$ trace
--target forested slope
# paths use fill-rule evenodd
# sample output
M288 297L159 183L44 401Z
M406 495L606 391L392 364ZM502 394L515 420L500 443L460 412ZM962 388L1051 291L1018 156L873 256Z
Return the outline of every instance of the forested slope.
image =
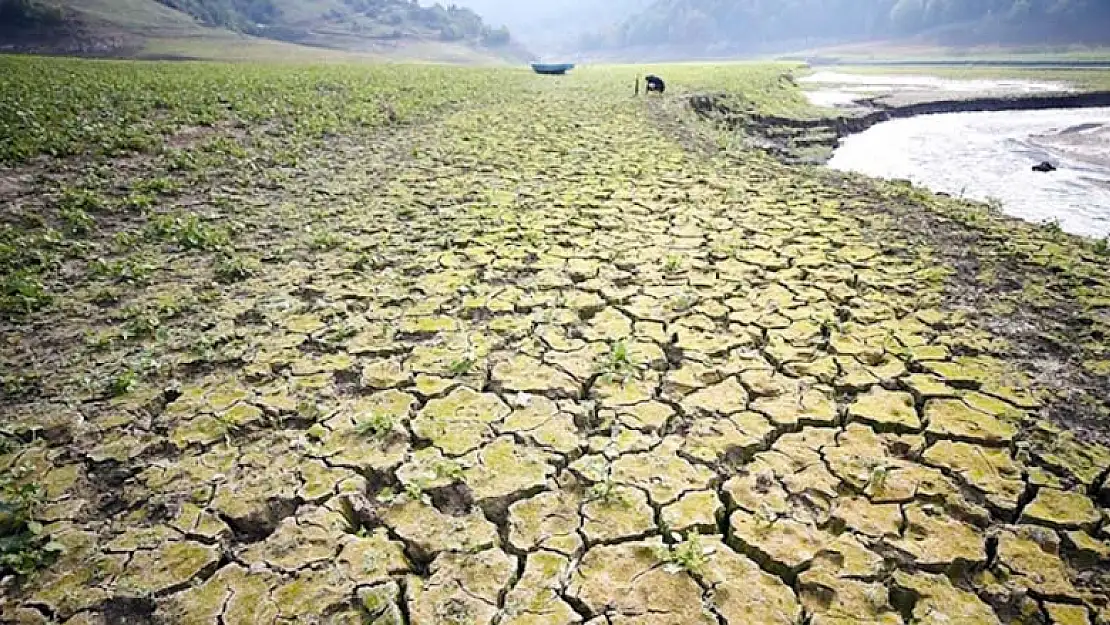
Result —
M510 37L507 29L490 27L472 10L453 5L445 6L437 3L426 7L409 0L156 0L161 3L189 14L206 24L281 39L298 40L310 37L313 33L324 31L375 38L399 38L409 36L430 37L445 41L468 41L483 45L492 46L508 44Z
M726 49L736 51L759 49L780 42L816 43L927 36L947 44L1002 43L1024 44L1110 41L1110 3L1097 0L786 0L771 3L759 0L660 0L611 30L585 39L584 46L595 49L663 45Z
M355 52L382 53L401 47L423 46L434 53L430 59L436 61L439 48L479 59L510 58L523 61L530 55L512 41L508 29L488 26L478 14L467 8L437 4L425 7L411 0L0 0L0 51L128 56L141 53L151 41L218 40L216 46L246 36Z

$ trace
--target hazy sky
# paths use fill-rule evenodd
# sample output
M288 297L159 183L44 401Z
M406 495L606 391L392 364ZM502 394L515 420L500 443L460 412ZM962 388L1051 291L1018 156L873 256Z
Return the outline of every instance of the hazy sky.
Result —
M517 39L539 55L556 53L575 48L574 43L584 34L598 32L635 13L650 4L650 0L554 0L550 1L492 0L455 0L451 3L475 9L491 26L506 25Z

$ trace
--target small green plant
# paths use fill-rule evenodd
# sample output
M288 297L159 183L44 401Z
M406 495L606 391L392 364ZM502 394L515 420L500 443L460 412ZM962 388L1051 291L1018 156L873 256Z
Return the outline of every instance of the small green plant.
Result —
M112 239L113 249L119 253L122 253L136 249L141 241L140 236L133 232L122 231L115 234Z
M157 214L150 217L143 231L144 236L149 240L155 241L168 240L172 238L178 227L178 220L173 215L165 214Z
M38 275L28 270L18 270L4 276L0 281L0 314L11 317L27 315L47 307L53 302L53 298L47 293Z
M156 198L148 193L130 193L124 199L121 206L126 210L138 213L144 212L155 206Z
M623 382L636 375L638 371L634 362L632 361L626 341L621 340L614 343L611 348L610 352L602 364L601 368L601 372L605 378L612 380L619 380Z
M148 284L150 277L156 268L153 264L137 257L129 257L118 261L108 261L99 258L94 260L90 266L90 271L93 276L109 278L117 282L138 285Z
M697 298L689 294L684 293L671 300L670 304L670 308L672 311L681 313L691 310L697 303Z
M213 417L218 424L220 429L222 432L225 443L230 446L231 444L231 436L240 425L236 422L225 413L213 414Z
M213 288L203 288L196 293L196 299L197 303L213 303L220 299L220 290Z
M665 545L657 548L655 552L656 557L665 563L664 569L667 573L674 574L685 572L692 575L699 575L704 572L705 567L708 563L708 558L714 551L714 547L703 545L697 532L692 530L687 533L685 541L678 542L681 537L676 534L672 536L676 541L676 545Z
M231 238L227 229L206 224L196 215L191 214L186 216L160 215L152 216L143 232L146 238L152 241L168 241L176 243L186 250L216 250L227 244Z
M450 373L455 377L459 377L464 376L470 372L476 363L475 358L466 357L464 358L455 360L450 363L449 368Z
M214 272L218 281L225 283L232 283L241 281L251 277L257 274L259 270L258 263L252 259L238 255L224 255L216 261Z
M298 154L295 152L290 150L278 149L269 154L270 160L273 165L281 167L294 167L298 165L300 161Z
M195 304L195 298L193 294L190 290L185 290L178 292L170 292L160 294L149 303L149 310L155 313L163 319L167 319L177 317L191 310Z
M142 339L154 337L159 331L162 325L159 317L154 311L138 308L129 308L124 310L124 314L127 319L121 332L121 338L126 339L138 338Z
M881 494L885 489L888 476L891 469L885 465L880 464L873 467L869 479L867 487L873 495Z
M0 575L14 574L18 576L27 576L49 563L64 549L61 544L48 539L41 523L35 520L34 511L41 499L41 489L38 485L24 479L30 472L25 468L18 467L0 474Z
M199 146L202 151L214 154L220 154L236 158L245 158L249 155L244 148L232 138L223 136L216 136Z
M376 494L375 499L380 503L388 504L394 502L398 496L393 489L389 487L384 487Z
M201 335L193 340L189 345L187 349L188 353L195 357L198 361L206 361L213 360L216 355L216 346L213 340L209 336Z
M373 412L368 418L356 423L355 430L359 435L366 436L376 440L385 439L394 429L394 421L392 416L384 413Z
M79 208L63 207L59 213L66 230L71 234L76 235L83 235L87 234L95 228L97 222L87 212Z
M107 201L101 196L95 192L85 189L71 189L64 190L58 204L59 209L63 212L68 211L95 212L104 210L107 206Z
M437 478L442 479L447 479L455 483L464 481L464 473L462 468L457 462L445 460L438 462L434 465L434 472Z
M1093 243L1092 248L1095 254L1104 257L1110 256L1110 237L1098 239Z
M668 274L678 273L682 267L682 257L675 255L669 255L664 259L663 266L663 271Z
M330 329L318 339L323 346L335 349L341 347L344 342L358 334L358 328L350 324L342 323Z
M138 194L158 194L165 195L173 193L178 190L178 185L170 178L163 176L154 178L135 181L131 188L132 192Z
M224 229L205 224L195 215L189 215L179 222L179 227L176 233L176 240L184 248L188 250L214 250L228 243L229 239L228 232Z
M313 251L325 251L334 249L340 246L344 241L342 237L334 233L325 231L317 233L312 237L309 246Z
M410 501L415 502L421 502L431 505L431 499L425 492L423 484L416 480L404 484L403 496Z
M624 503L623 495L618 488L618 484L610 479L606 479L591 486L587 492L587 501L598 501L607 505L612 505Z
M182 172L195 171L200 168L199 160L196 155L188 151L182 150L168 150L165 155L166 166L169 171L174 172Z
M119 397L130 393L138 384L140 380L140 373L134 369L129 368L122 371L114 377L110 379L106 390L109 396L114 397Z

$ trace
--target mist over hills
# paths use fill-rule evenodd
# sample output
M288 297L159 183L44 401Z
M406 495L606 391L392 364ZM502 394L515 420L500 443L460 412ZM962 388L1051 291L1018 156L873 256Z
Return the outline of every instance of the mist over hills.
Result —
M388 53L409 46L413 58L479 63L493 61L520 63L532 59L588 61L644 61L742 57L757 54L778 54L868 42L907 42L941 46L1057 46L1063 44L1110 44L1110 0L553 0L533 4L516 0L315 0L0 0L0 51L141 56L151 40L198 41L215 38L225 43L235 36L362 53Z
M1072 43L1110 43L1110 3L1103 0L775 0L657 0L642 11L623 20L619 25L590 34L579 41L580 48L593 51L665 48L680 54L736 54L786 51L869 40L927 39L939 45L961 46L984 45L1052 45Z
M506 24L514 37L541 56L562 56L571 59L654 60L783 53L835 45L873 41L917 41L942 46L1027 46L1110 43L1110 0L773 0L570 0L528 3L511 0L456 0L482 15L489 24Z
M507 26L514 39L538 55L545 56L573 54L582 48L582 39L604 31L610 31L647 8L652 0L557 0L546 2L522 2L518 0L454 0L458 3L474 10L490 24Z

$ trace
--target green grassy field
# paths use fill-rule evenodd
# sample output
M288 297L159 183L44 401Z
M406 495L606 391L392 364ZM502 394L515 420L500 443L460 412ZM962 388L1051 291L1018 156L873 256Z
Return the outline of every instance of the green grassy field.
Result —
M378 45L361 45L356 49L349 49L309 46L220 32L208 32L190 36L181 34L157 38L145 39L132 57L144 60L192 60L226 62L244 62L287 65L291 63L311 64L396 63L425 64L447 64L477 67L506 67L520 64L519 59L501 57L463 45L431 41L408 40Z
M1106 531L1110 290L1106 245L1008 219L987 208L900 185L781 164L689 113L683 95L717 90L754 113L806 113L801 96L781 65L666 66L667 97L632 97L633 79L652 67L583 67L562 78L522 70L419 65L100 62L0 57L0 579L0 621L19 623L302 623L645 624L952 623L1109 622Z
M730 105L738 110L766 115L778 115L790 117L806 117L821 112L810 105L792 80L792 76L802 74L804 65L797 63L761 63L728 62L715 64L694 63L633 66L629 65L613 65L588 69L590 76L598 75L615 84L625 81L631 92L635 77L655 73L672 79L673 87L683 94L706 93L723 94Z

